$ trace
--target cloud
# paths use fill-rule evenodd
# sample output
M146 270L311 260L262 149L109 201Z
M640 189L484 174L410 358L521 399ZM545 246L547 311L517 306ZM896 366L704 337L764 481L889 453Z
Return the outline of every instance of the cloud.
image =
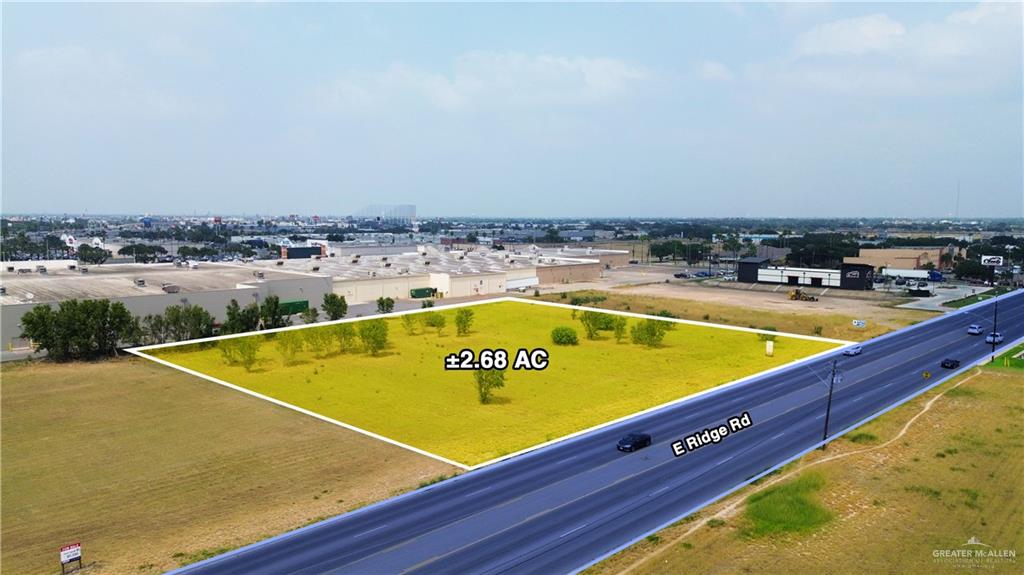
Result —
M951 12L944 17L920 22L906 26L884 14L876 14L820 24L795 37L791 57L746 65L737 85L773 91L782 99L793 93L812 95L818 93L864 97L923 97L1001 94L1019 98L1021 59L1020 5L982 3L970 9Z
M439 73L396 62L384 70L371 73L349 72L317 89L317 101L331 108L365 107L384 103L417 102L444 110L455 110L469 107L522 106L541 104L580 104L614 100L627 94L637 85L651 76L644 67L613 58L593 58L544 55L535 56L514 52L478 52L465 53L455 58L451 74Z
M707 80L723 82L730 82L735 79L735 75L728 66L720 62L714 61L704 61L698 67L698 74L703 78Z
M897 43L906 35L907 31L903 25L883 14L875 14L867 16L839 20L817 26L799 36L796 42L796 49L799 54L812 56L817 55L829 55L838 56L860 55L872 52L888 50Z

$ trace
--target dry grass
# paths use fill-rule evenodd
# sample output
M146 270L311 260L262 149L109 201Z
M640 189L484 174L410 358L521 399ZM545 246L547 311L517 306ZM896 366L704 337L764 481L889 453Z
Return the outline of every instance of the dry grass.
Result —
M454 469L441 463L141 359L126 359L97 363L59 365L42 362L3 365L2 397L2 573L9 574L58 572L58 546L80 539L89 570L98 573L159 573L217 550L235 547L390 496Z
M820 303L789 302L784 294L757 292L749 293L738 290L706 288L684 288L662 284L617 290L588 290L568 292L563 299L559 293L544 294L538 299L567 303L572 297L603 296L605 300L591 305L595 307L649 314L665 310L680 318L747 327L773 326L780 331L854 341L863 341L932 317L934 313L888 308L871 301L842 300L835 298ZM838 301L855 310L856 316L820 308ZM868 318L868 328L853 328L852 319ZM720 303L735 298L736 305Z
M685 535L695 524L692 519L659 532L657 545L644 541L588 571L592 573L885 573L958 573L965 569L933 561L933 549L959 549L972 536L997 549L1024 549L1024 436L1024 375L1006 370L988 369L938 399L893 442L909 420L931 400L954 384L948 383L880 417L857 432L877 436L877 442L839 440L825 452L815 451L785 468L798 480L808 474L820 474L824 483L816 498L835 519L808 533L795 533L749 538L749 530L756 525L744 501L760 487L750 486L701 512L701 519L723 513L729 517L725 524L713 529L702 526L689 535ZM1020 573L1019 563L993 565L984 572ZM819 459L849 454L802 470ZM730 507L740 512L729 516Z

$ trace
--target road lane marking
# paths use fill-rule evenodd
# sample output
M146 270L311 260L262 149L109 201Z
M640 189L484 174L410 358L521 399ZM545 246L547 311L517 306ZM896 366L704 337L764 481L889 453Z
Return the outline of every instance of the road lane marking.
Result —
M364 532L354 535L353 538L357 538L362 536L384 528L387 527L387 524L384 524Z
M589 525L589 523L585 523L571 530L566 532L559 536L559 538L563 538L568 535L581 529Z
M493 485L492 485L471 492L466 494L463 496L464 498L473 496L473 495L487 491L493 488Z
M785 435L786 433L787 432L782 432L775 435L770 438L772 440L774 440Z

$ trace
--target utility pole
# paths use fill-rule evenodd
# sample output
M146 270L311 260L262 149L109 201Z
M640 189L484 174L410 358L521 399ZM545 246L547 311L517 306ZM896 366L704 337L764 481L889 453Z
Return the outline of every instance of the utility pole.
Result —
M829 387L823 434L823 442L827 441L829 426L831 405L834 387L836 381L837 369L837 360L833 360L830 378ZM820 449L824 450L827 444L823 443Z

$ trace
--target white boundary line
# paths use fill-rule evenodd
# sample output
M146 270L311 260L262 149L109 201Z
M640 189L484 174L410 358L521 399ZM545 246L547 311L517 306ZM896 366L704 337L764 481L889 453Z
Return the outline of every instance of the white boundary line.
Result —
M292 404L259 393L227 382L202 373L147 354L136 349L127 349L126 351L138 356L212 382L252 396L324 421L412 451L460 468L467 471L471 469L465 465L415 447L328 417Z
M755 333L830 343L844 347L856 343L841 340L702 322L581 306L511 297L465 302L433 308L425 308L311 324L265 330L130 348L124 351L160 364L321 420L409 450L467 471L471 471L607 427L615 425L636 417L755 379L837 351L840 348L833 348L728 382L611 420L474 465L469 466L359 427L337 420L298 406L254 391L151 355L145 352L152 350L217 341L231 338L252 336L381 318L387 318L419 313L502 302L519 302L573 310L596 311L642 319L654 319L690 325Z

